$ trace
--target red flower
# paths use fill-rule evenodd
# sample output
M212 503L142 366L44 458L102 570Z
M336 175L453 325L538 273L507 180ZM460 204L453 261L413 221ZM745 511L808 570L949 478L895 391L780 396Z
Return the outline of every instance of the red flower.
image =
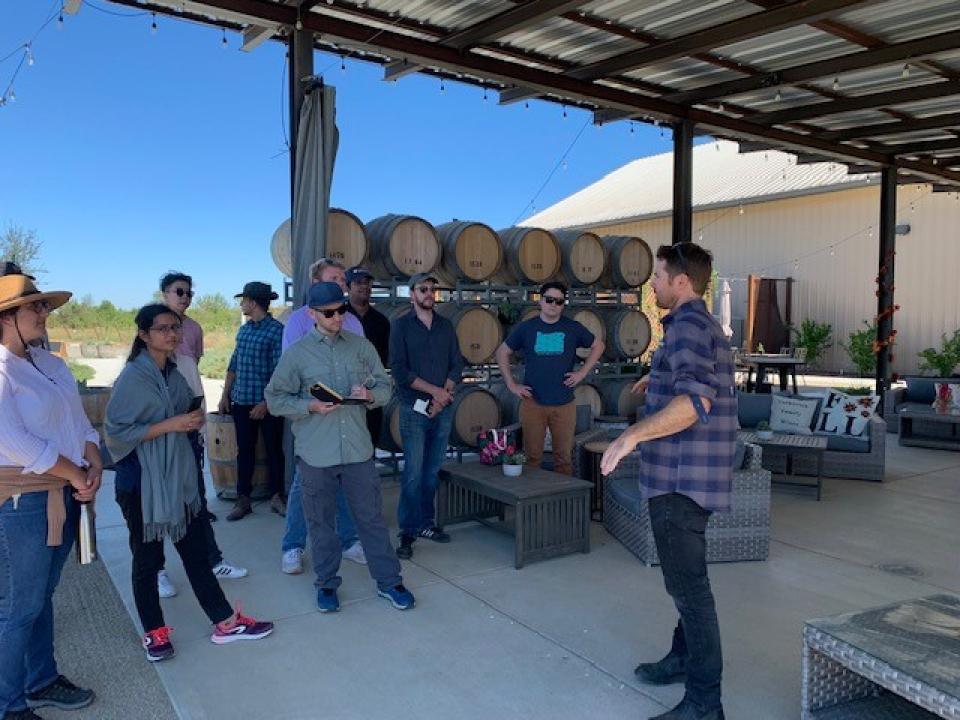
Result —
M516 450L514 445L508 445L505 451L507 455L512 455L514 454Z

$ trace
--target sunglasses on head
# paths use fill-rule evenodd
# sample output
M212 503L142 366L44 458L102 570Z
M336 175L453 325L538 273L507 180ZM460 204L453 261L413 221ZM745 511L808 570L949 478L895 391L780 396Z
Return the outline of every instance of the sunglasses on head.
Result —
M175 294L179 297L185 297L192 298L194 295L194 291L190 290L186 290L180 287L174 289Z
M559 306L563 306L567 300L565 298L561 297L547 296L543 296L543 300L548 304L555 304Z
M342 316L347 312L347 308L346 304L345 304L335 309L324 309L316 310L316 312L319 312L324 318L329 319L336 315Z

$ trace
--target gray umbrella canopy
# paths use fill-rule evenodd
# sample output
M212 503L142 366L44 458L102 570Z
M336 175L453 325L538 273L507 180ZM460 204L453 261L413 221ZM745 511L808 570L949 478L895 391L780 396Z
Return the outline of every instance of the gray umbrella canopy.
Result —
M326 234L333 170L340 136L335 121L335 107L336 91L334 87L322 85L313 89L306 97L302 106L297 137L292 223L293 293L295 307L302 304L310 284L309 266L325 254L327 242Z

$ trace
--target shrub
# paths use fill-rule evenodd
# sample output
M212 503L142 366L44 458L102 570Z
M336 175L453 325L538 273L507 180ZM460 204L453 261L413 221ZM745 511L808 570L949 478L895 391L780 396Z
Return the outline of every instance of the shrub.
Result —
M825 323L821 324L811 319L804 319L799 328L791 326L790 331L795 337L795 347L806 348L806 363L812 365L818 363L825 349L831 346L832 325Z
M933 348L928 348L918 353L922 361L920 366L922 370L935 370L939 377L949 377L960 362L960 328L954 332L952 337L948 338L945 332L942 336L942 346L939 352Z
M873 349L877 334L877 325L864 320L863 322L864 328L850 333L848 343L841 343L859 374L864 376L876 374L877 356Z
M94 369L88 365L72 361L68 361L68 367L76 380L79 384L84 385L91 380L92 380L95 375Z
M204 354L199 363L199 370L202 376L214 379L225 379L226 373L233 350L233 347L218 347L220 348L207 349Z

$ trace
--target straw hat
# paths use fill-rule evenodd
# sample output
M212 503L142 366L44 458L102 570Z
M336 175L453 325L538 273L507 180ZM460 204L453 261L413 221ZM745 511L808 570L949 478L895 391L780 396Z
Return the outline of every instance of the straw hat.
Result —
M13 274L0 277L0 312L38 301L47 301L50 305L51 310L58 308L66 303L71 298L72 293L64 291L39 292L31 277L24 275Z

